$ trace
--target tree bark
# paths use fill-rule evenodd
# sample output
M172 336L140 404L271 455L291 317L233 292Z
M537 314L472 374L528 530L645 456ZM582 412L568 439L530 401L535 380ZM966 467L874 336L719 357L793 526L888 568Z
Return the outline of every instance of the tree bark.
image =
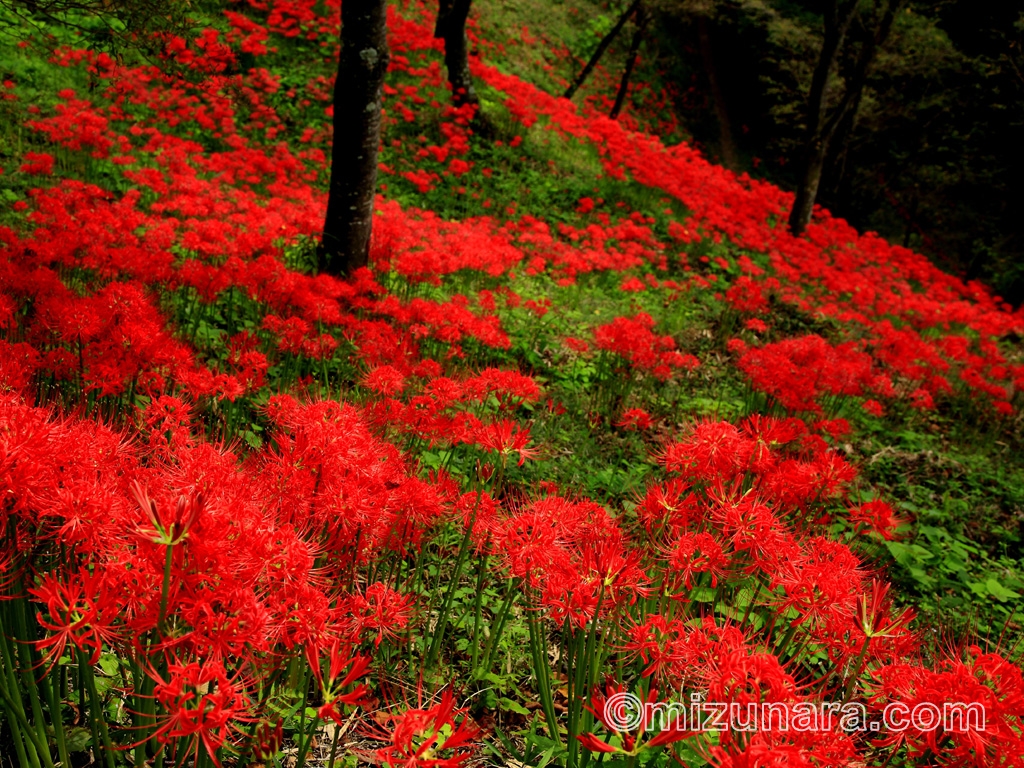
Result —
M854 100L850 108L842 118L831 140L822 172L824 185L827 181L828 187L819 187L819 195L823 189L830 194L839 210L845 209L851 192L847 171L851 146L856 128L856 119L863 93L862 91Z
M906 0L877 0L876 6L884 2L879 16L871 22L867 37L860 50L855 67L846 84L842 100L826 121L824 96L828 96L826 87L818 109L814 138L810 143L795 201L789 220L790 231L795 237L802 234L810 220L820 182L826 154L838 128L848 117L852 118L859 106L871 66L879 49L885 42L891 32L896 13L905 6ZM852 17L852 10L850 17L842 28L843 37ZM838 46L832 56L834 62L838 54Z
M341 47L333 96L333 136L328 204L321 244L318 253L320 270L329 274L346 275L368 262L381 130L382 91L389 60L386 32L386 0L345 0L342 9Z
M613 107L608 116L612 119L617 119L625 101L632 72L635 66L645 30L650 18L642 4L638 2L636 13L636 28L634 32L620 84Z
M714 109L719 127L720 148L724 167L736 171L739 167L738 154L732 132L724 95L717 74L707 22L707 18L702 14L698 13L695 20L701 56L705 71L707 75Z
M606 50L618 35L630 17L640 4L641 0L634 0L619 18L614 26L599 43L597 48L583 69L563 94L564 98L571 99L599 62Z
M795 237L801 235L809 222L816 197L827 147L820 132L826 115L830 73L835 65L847 31L855 14L857 5L856 0L832 0L826 4L824 38L818 61L813 74L807 109L806 141L801 162L795 200L789 218L789 229Z
M810 221L820 182L827 149L820 138L804 150L806 155L801 167L801 173L794 202L789 218L789 230L796 237L802 235Z
M445 62L452 91L453 104L458 107L468 104L478 104L479 101L473 85L468 63L468 44L466 32L466 24L472 0L439 0L439 7L434 36L444 40Z

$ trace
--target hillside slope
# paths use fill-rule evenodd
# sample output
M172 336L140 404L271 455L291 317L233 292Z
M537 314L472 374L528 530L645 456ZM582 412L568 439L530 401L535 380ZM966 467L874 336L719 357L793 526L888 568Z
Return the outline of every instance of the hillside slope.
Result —
M196 40L168 40L167 53L190 77L91 51L75 33L53 28L59 48L49 61L33 45L4 52L0 159L0 450L7 543L0 554L6 718L0 741L26 765L46 766L89 748L110 767L154 758L252 764L293 747L297 760L457 765L471 758L579 766L602 752L623 764L750 765L768 751L799 765L1012 765L1021 758L1020 612L1024 470L1021 430L1024 318L979 284L966 284L913 253L820 212L800 240L784 229L791 194L709 163L694 149L640 129L677 131L663 94L647 86L619 122L604 118L603 74L579 108L523 78L542 52L528 27L509 35L513 4L482 3L472 30L486 129L478 136L471 109L450 109L429 6L410 0L389 7L391 63L371 268L346 281L312 273L325 196L338 2L251 0L210 16ZM873 718L893 704L981 703L990 726L985 735L948 729L861 731L832 722L808 731L647 732L600 719L604 700L621 686L643 698L658 690L742 705L755 701L858 704ZM90 722L72 717L68 690Z

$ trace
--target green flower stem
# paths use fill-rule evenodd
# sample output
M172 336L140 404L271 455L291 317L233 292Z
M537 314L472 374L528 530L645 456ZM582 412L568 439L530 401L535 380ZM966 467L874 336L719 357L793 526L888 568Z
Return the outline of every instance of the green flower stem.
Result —
M70 760L64 730L62 708L62 700L58 697L56 688L58 681L52 672L39 678L37 685L42 694L41 699L45 703L53 729L54 740L57 747L59 763L63 766L70 766ZM42 668L43 662L34 644L26 643L30 669L26 671L29 677L34 679L33 670ZM19 600L23 623L25 623L26 606L23 600ZM60 673L60 667L54 667L58 680Z
M434 667L447 629L447 620L462 573L467 556L481 499L481 494L478 490L476 503L460 545L453 573L449 582L428 651L424 660L424 668L431 671Z
M0 699L3 703L2 709L6 717L11 734L11 739L20 765L30 768L40 768L39 754L42 746L38 742L38 736L26 717L16 675L17 659L6 628L4 619L8 609L6 603L0 603Z
M561 737L558 726L557 717L554 710L548 666L546 655L545 636L539 615L535 611L531 611L528 617L528 623L530 638L530 645L535 678L542 707L552 740L561 743Z
M174 545L169 543L166 547L165 561L160 604L158 623L159 630L163 632L169 595Z
M0 700L4 704L3 709L7 717L19 764L31 768L41 768L39 754L44 753L43 745L39 745L37 735L26 718L19 696L10 694L7 684L0 675Z
M482 606L485 578L487 574L487 555L485 552L478 562L478 569L475 600L474 605L474 619L470 670L475 672L481 646L479 639L482 620Z
M93 732L94 745L98 750L102 744L103 761L107 768L115 768L114 757L115 751L110 739L109 731L104 713L101 699L98 694L93 670L86 655L82 650L78 649L77 656L83 679L90 700L89 715L90 726Z
M852 666L852 672L847 682L844 694L843 704L846 704L851 698L856 687L856 684L863 670L862 663L867 652L871 636L867 634L861 649Z
M334 768L342 728L335 727L330 755L329 758L327 768Z
M299 732L299 749L296 762L297 768L304 768L306 756L312 740L315 729L311 731L307 739L305 734L306 716L306 712L308 705L309 687L311 668L307 665L302 676L303 693Z
M515 580L510 578L508 582L505 599L497 614L489 640L484 664L480 671L486 673L492 669L499 643L502 634L513 604L518 593L514 588Z
M10 661L10 670L18 670L21 684L15 683L10 689L11 695L21 698L22 692L28 700L32 716L32 727L36 737L35 743L44 745L45 749L39 754L40 762L43 766L52 765L51 755L47 743L47 736L40 694L33 671L34 661L31 655L32 646L25 618L25 601L23 597L10 602L10 619L13 626L13 636L4 624L0 622L0 633L4 635L5 655ZM59 719L55 724L55 729L61 725ZM12 674L11 678L17 680L16 676Z
M570 712L569 723L571 743L569 745L570 768L575 768L579 745L575 735L589 730L592 726L592 715L583 708L583 702L597 682L602 656L597 641L597 630L606 587L602 584L595 612L586 635L582 659L577 658L575 677L570 698ZM581 632L581 642L583 637Z

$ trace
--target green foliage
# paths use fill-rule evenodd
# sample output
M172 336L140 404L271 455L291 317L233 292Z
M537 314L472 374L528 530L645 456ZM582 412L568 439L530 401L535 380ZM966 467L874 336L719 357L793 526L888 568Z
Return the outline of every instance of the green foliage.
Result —
M930 256L944 268L985 280L1015 304L1024 299L1024 247L1017 222L1024 172L1015 149L1024 118L1024 67L1021 10L1010 4L980 8L966 0L916 0L897 16L892 34L875 62L855 120L840 126L827 161L818 202L856 225ZM823 28L818 5L780 0L723 0L698 4L666 2L656 30L661 65L675 84L684 128L715 154L719 131L705 65L698 52L694 13L707 13L718 78L745 170L791 188L797 183L793 173L804 142L805 105ZM840 97L842 81L853 69L853 54L847 50L833 74L832 102ZM851 25L849 40L861 41L867 33L860 18Z
M899 508L915 522L909 537L884 543L892 564L891 575L921 614L922 620L948 634L975 633L994 640L1007 632L1018 636L1024 627L1019 598L1024 592L1024 468L1018 454L997 445L990 447L979 441L968 446L969 452L945 442L940 435L911 429L901 433L876 436L864 465L866 479L890 498L899 501Z

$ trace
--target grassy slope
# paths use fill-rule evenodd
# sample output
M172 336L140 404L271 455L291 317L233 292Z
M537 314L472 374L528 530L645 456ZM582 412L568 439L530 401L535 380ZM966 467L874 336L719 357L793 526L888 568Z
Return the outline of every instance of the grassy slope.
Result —
M656 470L656 455L695 419L713 416L734 419L765 405L735 366L725 344L735 335L755 341L713 289L690 291L681 297L666 286L635 293L620 290L626 276L645 274L647 268L594 270L563 286L551 272L532 273L522 265L497 278L467 269L445 277L441 285L407 285L395 275L381 276L406 297L441 301L462 294L477 306L479 291L507 288L542 311L501 305L496 313L512 341L508 350L465 341L466 361L446 358L452 347L432 339L422 347L456 373L495 364L533 374L551 401L524 407L516 416L529 427L539 455L522 466L510 461L505 484L527 498L543 481L555 484L565 495L590 497L623 514ZM899 583L901 597L921 611L919 627L934 636L936 646L974 631L993 640L1005 634L1003 646L1015 646L1021 636L1021 616L1010 617L1022 592L1024 460L1019 418L997 421L954 402L929 413L895 407L883 420L869 417L850 401L838 404L831 415L849 418L855 432L834 444L862 470L856 495L891 499L913 522L899 542L868 541L863 550ZM553 226L590 227L597 219L579 208L581 198L603 199L597 210L615 221L639 212L671 258L666 269L654 270L660 280L681 279L684 257L700 274L730 281L739 274L733 262L745 252L727 242L696 241L681 249L670 241L669 223L685 217L680 203L647 186L606 177L594 148L554 135L540 124L526 130L505 110L503 96L483 86L482 93L495 134L491 141L473 140L466 156L479 168L493 169L492 176L441 177L427 193L396 173L382 177L387 198L455 220L494 215L499 223L530 215ZM2 103L0 200L23 201L40 180L17 170L26 151L54 153L57 178L81 178L121 193L131 187L113 167L80 151L57 148L22 125L26 103L51 109L62 87L89 93L90 79L80 68L61 68L12 50L3 61L4 74L18 80L19 104ZM487 38L517 41L515 47L482 46L489 62L557 94L571 69L553 48L583 49L581 30L599 29L609 15L599 4L478 1L478 27ZM683 349L701 360L701 368L663 383L639 374L627 388L606 358L566 348L565 337L591 339L593 327L643 310ZM211 366L225 361L224 338L242 328L258 329L262 311L235 294L221 298L199 322L181 293L167 298L164 306L182 337L191 326L191 341ZM382 162L396 169L415 168L414 149L443 140L441 108L421 105L413 121L389 125ZM837 345L848 337L843 326L828 318L776 302L765 318L773 328L762 342L815 332ZM331 74L312 43L282 40L279 53L264 63L288 85L300 88L312 77ZM417 445L417 453L425 470L445 466L459 480L470 478L481 453ZM269 99L284 118L288 137L324 126L323 103L302 107L280 94ZM364 371L341 362L324 373L332 388L353 399L368 397L355 383ZM655 418L651 430L633 433L613 423L629 407L644 407ZM620 54L613 51L607 63L611 74L597 75L583 96L610 98ZM241 421L266 427L260 399L240 403ZM307 268L309 251L297 238L284 251L292 268ZM28 229L24 214L5 205L0 222ZM641 113L626 116L644 125L665 124L670 116ZM219 138L196 131L207 152L225 149ZM271 383L287 380L283 359L270 370ZM257 432L241 430L224 437L260 443ZM213 405L203 419L213 435L220 413ZM656 74L641 68L636 81L656 84ZM734 265L722 270L702 257L725 258ZM1019 358L1019 345L1006 344L1007 354ZM515 152L508 145L519 135L525 140ZM521 625L508 643L523 642ZM500 597L488 591L488 607ZM445 168L422 162L440 175ZM404 74L395 81L416 82Z
M1020 613L1010 618L1017 598L987 584L993 578L1018 594L1024 594L1024 450L1019 421L1002 434L993 434L991 425L973 424L970 418L912 417L903 423L871 424L843 447L863 472L864 494L892 500L914 523L906 537L873 550L879 562L900 585L907 601L922 612L922 627L941 644L968 631L1016 645L1024 628ZM513 39L521 26L533 31L532 44L517 46L513 55L493 48L487 51L496 64L553 93L560 94L618 10L606 3L478 0L475 5L480 31L491 40ZM628 27L605 55L600 71L588 81L576 102L613 97L629 34ZM740 383L722 384L730 372L720 367L708 375L703 395L713 411L734 416L721 392L733 390L734 403L739 401ZM714 318L694 316L680 330L693 350L693 341L705 341L699 357L715 346L706 342L720 334ZM643 56L633 81L658 90L662 81ZM815 331L839 342L843 337L836 329L813 323L791 329L793 333ZM623 469L620 488L608 483L609 497L632 486L635 478ZM661 120L642 106L633 112L643 125L656 125ZM607 191L607 180L602 195L613 201L621 191ZM685 135L686 114L677 115L681 134ZM563 52L575 53L575 67L569 64ZM581 457L585 465L599 456ZM600 293L590 298L599 307ZM696 408L691 415L705 415Z
M930 627L959 634L972 625L987 638L1000 635L1015 598L1008 592L1024 592L1021 573L1024 503L1024 457L1016 424L1006 434L992 434L990 424L970 424L954 416L910 414L908 420L864 421L844 448L862 469L863 495L892 499L915 521L908 537L877 552ZM630 311L647 310L705 365L682 387L669 386L651 403L632 402L665 414L660 437L663 441L689 419L714 414L733 419L742 413L749 398L740 374L727 362L724 346L732 318L708 295L673 306L664 292L624 295L614 274L585 275L572 288L560 288L545 276L517 277L509 286L525 298L552 302L553 312L539 321L528 314L511 318L515 343L530 342L490 361L518 363L535 374L577 418L609 404L592 401L593 364L579 364L559 346L561 336L586 336L589 328ZM575 211L578 199L587 196L605 199L604 209L619 213L639 211L656 219L654 228L664 239L666 223L681 212L677 203L642 185L605 178L592 151L571 141L556 139L537 126L527 131L523 151L513 152L484 141L473 141L469 156L478 165L496 170L491 179L474 178L472 195L452 196L444 184L425 195L400 179L384 179L388 197L456 219L503 210L510 205L553 224L585 225L588 219ZM558 94L618 11L600 3L478 0L475 22L487 62ZM641 487L658 443L616 430L597 439L581 439L575 426L538 420L533 431L551 460L535 462L519 478L527 484L545 479L618 507ZM44 63L30 50L7 57L3 74L18 81L21 103L1 105L7 114L2 142L3 165L10 169L25 151L53 149L21 124L24 103L47 104L62 87L91 87L80 71ZM660 90L658 76L643 59L634 79L641 91L625 118L633 124L666 125L676 116L650 108ZM613 96L629 27L577 99L598 110ZM284 44L278 59L302 63L280 71L285 85L299 85L315 75L329 75L329 67L307 54L314 48L298 40ZM121 186L116 174L83 154L57 150L56 173ZM844 339L840 327L781 308L772 321L784 336L815 331L836 342ZM483 101L499 137L509 140L524 131L501 108L502 97L483 86ZM412 123L390 128L407 139L424 132L440 141L438 111L427 109ZM32 177L8 171L0 180L6 201L19 200L33 183ZM739 254L726 243L693 250L731 258ZM315 111L298 111L290 124L299 126L317 120ZM82 37L57 29L58 39L70 43ZM1010 637L1020 636L1019 618L1009 625ZM385 152L384 163L401 162ZM5 205L4 218L18 217Z

